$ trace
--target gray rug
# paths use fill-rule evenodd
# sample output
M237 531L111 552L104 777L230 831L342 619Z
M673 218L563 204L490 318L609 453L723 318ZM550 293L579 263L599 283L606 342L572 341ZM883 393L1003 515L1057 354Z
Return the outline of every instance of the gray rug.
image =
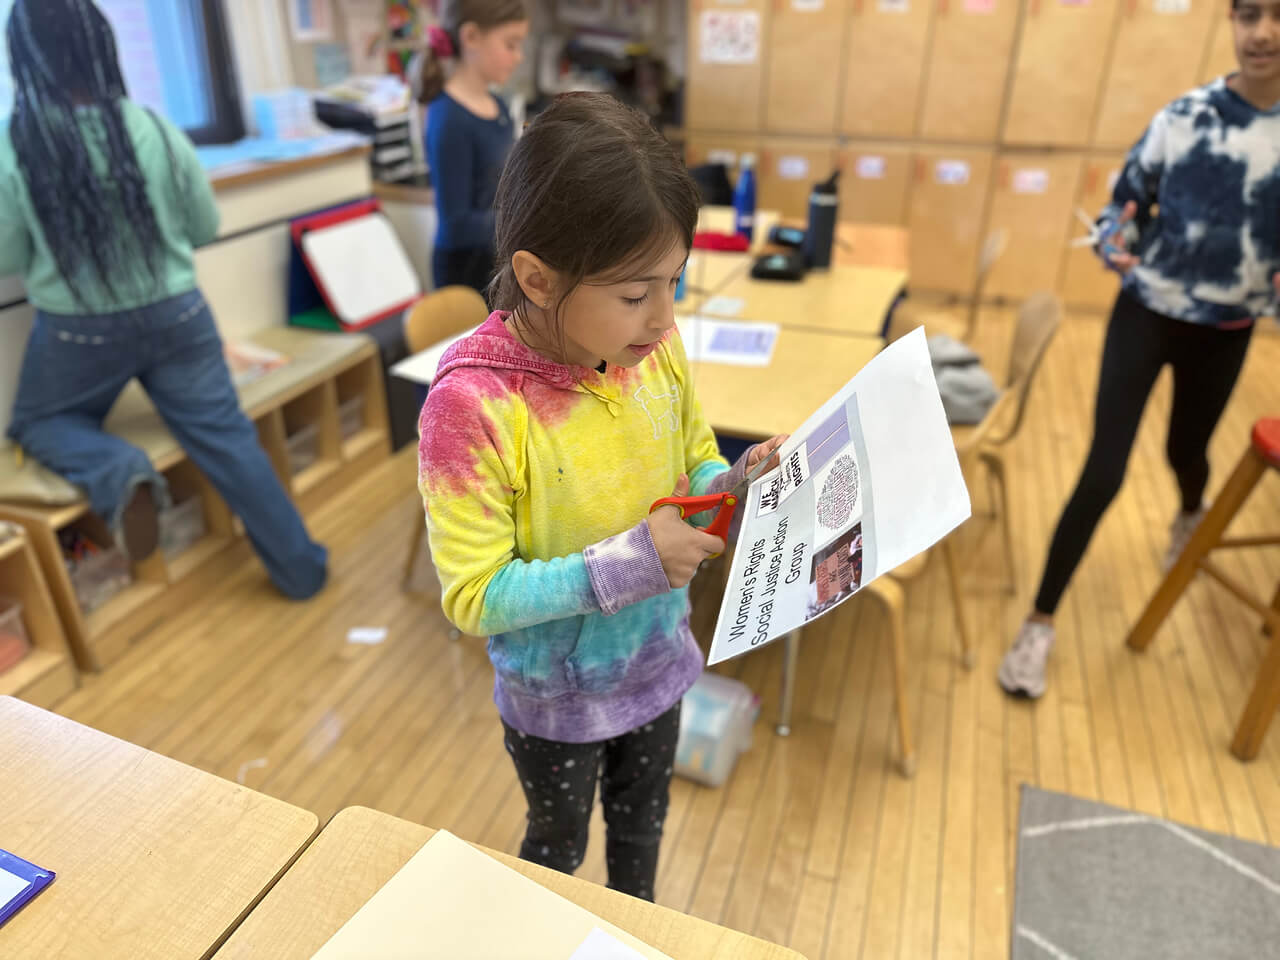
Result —
M1022 787L1011 954L1013 960L1219 960L1280 958L1280 850L1078 798Z

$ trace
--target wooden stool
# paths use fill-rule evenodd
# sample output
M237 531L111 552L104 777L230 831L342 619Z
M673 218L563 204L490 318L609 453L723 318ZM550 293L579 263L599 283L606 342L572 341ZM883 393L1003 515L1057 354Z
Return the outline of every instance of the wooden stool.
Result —
M1226 538L1222 534L1266 470L1280 470L1280 417L1258 420L1252 431L1252 442L1212 507L1204 517L1176 562L1169 571L1127 639L1129 647L1140 651L1145 649L1179 597L1198 571L1202 570L1242 601L1261 615L1270 636L1270 646L1264 657L1253 689L1237 727L1231 748L1233 754L1244 761L1256 758L1270 721L1280 701L1280 585L1268 607L1208 559L1208 554L1216 549L1280 544L1280 535L1234 538Z

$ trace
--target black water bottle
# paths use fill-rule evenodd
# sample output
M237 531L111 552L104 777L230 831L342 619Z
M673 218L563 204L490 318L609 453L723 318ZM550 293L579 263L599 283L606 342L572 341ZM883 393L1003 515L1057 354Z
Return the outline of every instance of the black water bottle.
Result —
M838 209L837 184L839 173L838 168L828 179L814 185L809 199L808 226L805 238L804 252L807 264L812 269L821 269L830 267Z

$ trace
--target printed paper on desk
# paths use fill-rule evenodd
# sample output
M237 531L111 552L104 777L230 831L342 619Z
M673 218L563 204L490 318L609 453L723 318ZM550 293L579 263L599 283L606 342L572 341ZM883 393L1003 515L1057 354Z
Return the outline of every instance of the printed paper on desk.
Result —
M700 315L678 319L681 336L690 362L716 363L729 365L766 367L770 364L780 327L776 324L720 320Z
M714 664L751 651L829 612L867 584L927 549L970 516L970 501L932 369L923 327L887 347L799 428L780 449L781 465L752 484L741 507L742 524L708 660Z
M668 956L441 829L313 955L313 960L365 960L370 957L388 958L445 957L455 960L563 960L572 956L596 927L648 960L672 960Z

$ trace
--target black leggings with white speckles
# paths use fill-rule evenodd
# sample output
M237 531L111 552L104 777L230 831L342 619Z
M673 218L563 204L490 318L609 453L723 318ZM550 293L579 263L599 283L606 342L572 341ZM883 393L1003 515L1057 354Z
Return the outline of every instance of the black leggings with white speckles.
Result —
M529 806L527 828L521 858L571 875L583 861L587 845L589 824L598 778L607 830L606 853L610 888L647 900L653 901L659 847L668 806L669 788L679 728L680 703L651 722L611 740L579 744L545 740L521 733L504 722L504 744L514 763Z

